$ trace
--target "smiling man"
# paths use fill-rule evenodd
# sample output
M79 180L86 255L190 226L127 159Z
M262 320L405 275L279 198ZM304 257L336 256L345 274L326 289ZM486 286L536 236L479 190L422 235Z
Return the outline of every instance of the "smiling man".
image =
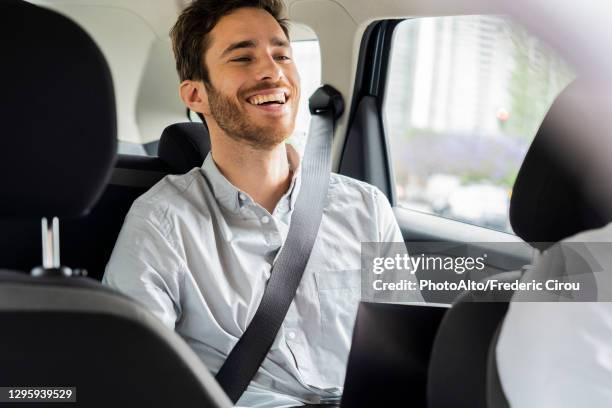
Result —
M216 373L249 324L261 300L274 261L287 236L301 181L299 153L284 141L292 134L300 96L299 76L292 58L287 25L280 0L203 0L194 2L181 13L171 33L179 75L181 98L190 109L203 115L209 130L212 147L202 166L183 175L166 177L132 204L103 278L105 283L135 298L186 340L212 372ZM289 407L339 401L361 287L360 270L361 242L402 242L402 238L387 198L375 187L332 173L322 220L312 254L294 299L271 349L238 405L252 407Z

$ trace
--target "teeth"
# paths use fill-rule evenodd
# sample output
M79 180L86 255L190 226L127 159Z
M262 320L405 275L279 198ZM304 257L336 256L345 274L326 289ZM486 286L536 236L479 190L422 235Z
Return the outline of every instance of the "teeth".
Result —
M276 101L284 104L286 102L285 95L284 93L276 93L278 94L257 95L252 97L248 99L249 103L250 103L254 105L258 105L262 104L266 102Z

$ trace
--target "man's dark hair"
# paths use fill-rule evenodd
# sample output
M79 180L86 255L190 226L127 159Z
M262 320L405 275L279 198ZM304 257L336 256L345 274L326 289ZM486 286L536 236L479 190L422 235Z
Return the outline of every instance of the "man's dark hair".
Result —
M263 9L272 15L280 25L289 40L288 20L284 16L284 6L282 0L194 0L179 16L170 33L176 62L176 67L181 81L188 80L201 80L209 84L209 74L204 62L204 55L210 45L210 32L221 18L240 8L250 7Z

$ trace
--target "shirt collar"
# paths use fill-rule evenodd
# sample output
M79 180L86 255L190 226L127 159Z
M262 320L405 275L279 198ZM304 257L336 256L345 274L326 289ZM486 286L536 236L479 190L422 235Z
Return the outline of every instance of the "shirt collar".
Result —
M250 196L233 185L220 171L214 161L211 153L209 152L206 157L202 166L202 171L205 177L208 181L215 197L220 206L233 213L239 213L243 204L253 202ZM286 145L287 155L290 170L293 172L291 183L287 191L278 202L277 207L285 205L289 205L289 210L293 209L299 192L301 181L301 162L299 154L293 146L287 143ZM247 199L240 199L244 197Z

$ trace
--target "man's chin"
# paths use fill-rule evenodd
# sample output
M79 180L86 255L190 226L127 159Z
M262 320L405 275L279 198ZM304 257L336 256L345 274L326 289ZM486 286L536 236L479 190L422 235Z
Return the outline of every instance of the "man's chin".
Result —
M266 128L251 129L250 132L239 134L234 134L233 138L249 145L249 146L258 150L270 150L286 141L291 136L292 132L285 129L280 129L276 127L264 127Z
M260 136L255 142L259 147L259 148L268 150L273 148L284 143L288 139L291 134L288 134L284 132L279 133L269 132L271 133L266 133Z
M265 140L269 140L277 144L282 142L289 138L292 135L295 128L294 124L290 124L285 122L269 121L263 123L259 123L257 122L252 122L255 126L257 137L257 139Z

